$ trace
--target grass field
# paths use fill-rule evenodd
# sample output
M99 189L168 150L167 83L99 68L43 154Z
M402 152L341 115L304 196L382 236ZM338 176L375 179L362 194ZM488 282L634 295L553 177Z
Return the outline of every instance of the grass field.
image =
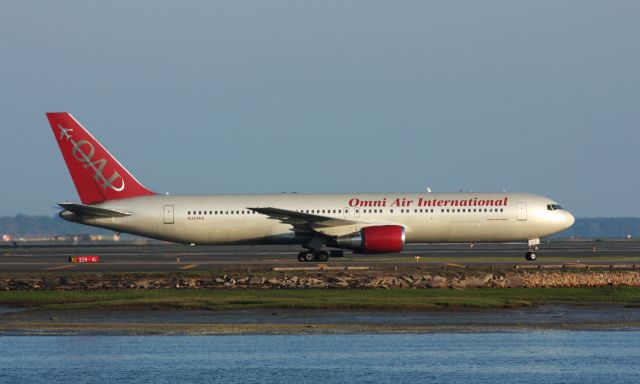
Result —
M367 289L345 290L320 290L306 289L294 290L123 290L101 291L0 291L0 306L11 307L26 307L44 309L116 309L138 308L145 309L197 309L220 310L258 308L348 310L417 310L447 308L513 308L555 303L587 304L598 303L617 303L630 306L640 306L640 288L624 287L599 287L595 288L524 288L496 289L486 288L461 290L443 289L399 289L389 290Z

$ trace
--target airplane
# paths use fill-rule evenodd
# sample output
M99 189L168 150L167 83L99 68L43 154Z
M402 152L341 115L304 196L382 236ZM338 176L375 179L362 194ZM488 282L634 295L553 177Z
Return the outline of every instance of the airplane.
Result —
M156 193L145 187L129 172L68 112L52 112L46 114L81 201L58 203L64 209L58 215L68 221L170 242L194 245L250 244L298 244L304 249L297 255L300 262L326 262L331 257L343 256L345 250L358 254L399 253L407 243L466 243L527 241L526 260L536 261L540 239L569 228L575 221L574 216L551 199L534 194L505 192L401 193L300 194L174 195Z

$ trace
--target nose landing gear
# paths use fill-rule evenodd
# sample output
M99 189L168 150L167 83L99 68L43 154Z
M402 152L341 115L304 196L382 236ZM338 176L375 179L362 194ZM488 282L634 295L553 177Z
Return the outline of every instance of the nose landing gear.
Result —
M528 241L528 243L529 251L527 252L525 257L527 261L535 261L537 258L538 244L539 246L540 242L539 238L535 238L537 239L532 239Z

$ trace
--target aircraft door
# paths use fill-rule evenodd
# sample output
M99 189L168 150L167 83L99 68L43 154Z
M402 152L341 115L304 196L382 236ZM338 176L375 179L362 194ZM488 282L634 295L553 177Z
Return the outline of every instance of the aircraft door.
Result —
M163 209L163 216L164 224L174 224L174 206L172 205L165 205Z
M517 220L520 221L526 221L527 219L527 203L525 202L518 202L517 205Z
M348 218L349 216L349 212L350 208L349 207L345 207L343 210L343 216L344 218Z

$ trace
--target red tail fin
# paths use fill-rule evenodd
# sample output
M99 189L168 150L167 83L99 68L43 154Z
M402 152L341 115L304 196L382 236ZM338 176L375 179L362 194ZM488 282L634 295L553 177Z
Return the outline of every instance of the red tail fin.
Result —
M84 205L106 201L155 194L140 183L78 122L67 112L46 114L81 200Z

